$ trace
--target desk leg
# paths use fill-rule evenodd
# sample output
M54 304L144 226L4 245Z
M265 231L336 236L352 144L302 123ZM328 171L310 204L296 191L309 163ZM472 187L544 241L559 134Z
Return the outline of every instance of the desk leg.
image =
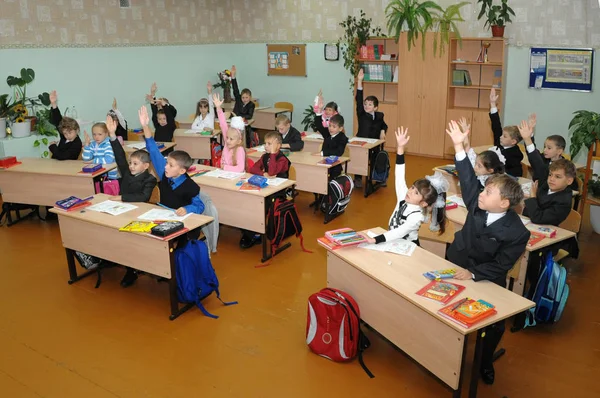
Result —
M372 155L373 149L372 147L368 152L368 169L367 167L368 172L366 178L366 183L365 187L364 196L366 198L371 194L377 191L382 185L382 183L378 182L373 183L372 179L373 165L371 161L373 154ZM383 144L379 146L379 151L384 150Z
M77 270L76 268L74 250L65 248L66 254L69 273L70 278L68 284L70 285L92 274L98 273L96 269L89 270L84 273L80 275L77 274Z
M483 338L485 328L477 331L477 336L475 348L474 359L472 364L471 377L469 391L469 398L475 398L477 395L477 391L479 378L479 374L482 354Z
M453 398L461 398L463 379L464 369L465 371L466 358L468 343L468 335L465 335L464 337L462 355L461 365L460 370L458 387L457 389L453 391Z
M171 278L169 281L169 292L170 298L171 314L169 317L170 321L175 319L195 305L195 303L186 303L180 310L177 292L177 284L176 271L175 258L174 247L176 239L172 239L169 243Z

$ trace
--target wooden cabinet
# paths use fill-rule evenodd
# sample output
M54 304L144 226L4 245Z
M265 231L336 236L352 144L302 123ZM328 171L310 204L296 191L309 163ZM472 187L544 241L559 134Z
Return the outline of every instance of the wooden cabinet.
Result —
M398 96L399 116L398 125L408 128L411 139L407 149L407 153L436 157L442 157L444 153L444 141L446 114L448 67L448 51L440 57L433 57L433 33L427 33L424 38L426 42L426 52L425 59L423 59L421 49L421 37L409 52L406 43L406 34L402 33L399 41L400 45L399 76L399 92Z
M503 97L503 88L506 66L506 41L502 38L467 38L463 37L461 46L455 38L451 39L449 48L446 122L464 117L471 123L471 146L493 145L493 135L489 118L489 97L492 86L499 96L497 103L499 108L502 109ZM453 158L454 150L451 142L447 136L444 146L444 157ZM480 56L482 49L487 46L487 59Z

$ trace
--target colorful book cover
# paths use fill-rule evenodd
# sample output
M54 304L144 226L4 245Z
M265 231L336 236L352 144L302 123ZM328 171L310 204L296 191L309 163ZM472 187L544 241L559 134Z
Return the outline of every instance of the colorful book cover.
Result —
M326 237L325 236L317 239L317 242L321 245L331 250L336 250L342 247L342 246L332 241Z
M483 300L476 300L467 298L451 304L444 307L438 311L438 314L452 321L457 323L466 328L468 328L477 323L497 313L493 305Z
M435 301L445 304L451 300L463 290L466 288L464 286L448 282L437 280L433 280L423 288L416 292L416 294Z
M456 269L452 268L450 269L436 270L427 272L423 274L426 278L433 280L438 279L448 279L453 278L456 273Z
M528 241L527 246L529 247L533 246L544 239L546 236L540 233L530 231L530 237Z
M133 232L138 233L150 233L152 228L158 225L158 224L148 221L133 221L120 228L119 231Z
M327 231L325 232L325 236L335 241L339 238L349 237L352 236L356 235L356 231L350 228L341 228L335 230Z
M74 196L71 196L65 199L61 200L60 200L55 203L58 208L65 210L67 210L78 205L87 201L87 199L84 200Z
M454 209L458 207L458 204L455 202L448 200L446 200L446 210L449 210Z
M247 182L243 182L241 186L239 188L240 191L259 191L262 189L258 186L254 185Z
M544 235L545 237L554 238L556 235L556 229L548 226L537 225L531 223L526 225L526 228L533 232Z

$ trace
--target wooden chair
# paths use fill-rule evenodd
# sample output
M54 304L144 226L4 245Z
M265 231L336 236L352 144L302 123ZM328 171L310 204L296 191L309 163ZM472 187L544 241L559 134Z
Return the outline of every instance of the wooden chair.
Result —
M573 210L577 210L579 206L579 204L583 190L583 182L581 178L580 177L576 177L577 186L578 186L577 192L573 192L573 207L572 205Z
M149 200L149 203L156 204L160 202L160 194L159 190L158 185L156 185L153 190L151 197Z
M292 103L288 102L278 102L274 104L275 109L276 108L282 108L289 109L289 116L290 122L292 121L293 111L294 107Z
M577 211L572 209L569 215L559 226L561 228L577 233L579 232L581 225L581 215ZM558 253L554 257L554 261L558 262L567 257L570 253L563 249L559 249Z

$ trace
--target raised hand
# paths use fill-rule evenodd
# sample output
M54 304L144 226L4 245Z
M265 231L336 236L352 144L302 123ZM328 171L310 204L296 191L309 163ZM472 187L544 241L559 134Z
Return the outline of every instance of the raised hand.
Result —
M115 122L111 116L107 116L106 119L106 123L105 121L109 134L109 136L112 138L116 136L115 131L116 133L117 126L117 122Z
M237 70L235 65L232 65L231 72L231 77L232 79L236 77Z
M84 144L85 146L89 146L91 142L91 139L86 130L84 130Z
M528 124L529 128L533 131L537 123L537 117L536 113L533 113L529 115L528 120Z
M465 117L461 117L458 122L459 125L463 133L466 132L470 131L470 126L467 121Z
M499 97L496 93L496 92L495 88L492 87L489 98L491 108L492 107L496 107L496 103Z
M402 126L397 129L395 133L397 145L398 148L404 148L407 144L410 138L410 136L408 136L408 128L406 128L406 129Z
M520 133L523 139L526 143L528 146L531 142L531 138L533 134L532 130L529 126L528 122L523 120L519 126L518 127Z
M218 93L214 93L212 94L213 102L214 106L218 109L222 107L221 106L223 103L223 99L222 101Z
M359 82L362 82L364 78L364 72L362 68L361 67L358 73L358 77L357 75Z
M154 82L151 87L151 97L154 97L156 93L157 89L157 86L155 82Z
M148 112L146 106L143 106L139 109L138 114L139 120L142 127L144 127L148 126L149 122L150 118L149 120Z
M538 181L533 182L532 185L530 194L530 198L535 198L537 194L538 186Z
M206 87L207 87L207 92L210 96L212 93L212 91L213 87L211 82L209 80Z
M147 101L152 104L153 103L154 103L153 95L151 94L146 94L145 97L146 101Z
M56 90L54 90L50 92L49 96L52 108L56 108L57 104L57 95Z
M116 98L113 98L112 109L115 110L117 109L117 102Z
M460 148L462 148L464 140L468 137L469 132L468 131L463 133L460 128L457 122L452 120L449 124L449 129L445 129L447 133L451 138L455 147L460 146Z

